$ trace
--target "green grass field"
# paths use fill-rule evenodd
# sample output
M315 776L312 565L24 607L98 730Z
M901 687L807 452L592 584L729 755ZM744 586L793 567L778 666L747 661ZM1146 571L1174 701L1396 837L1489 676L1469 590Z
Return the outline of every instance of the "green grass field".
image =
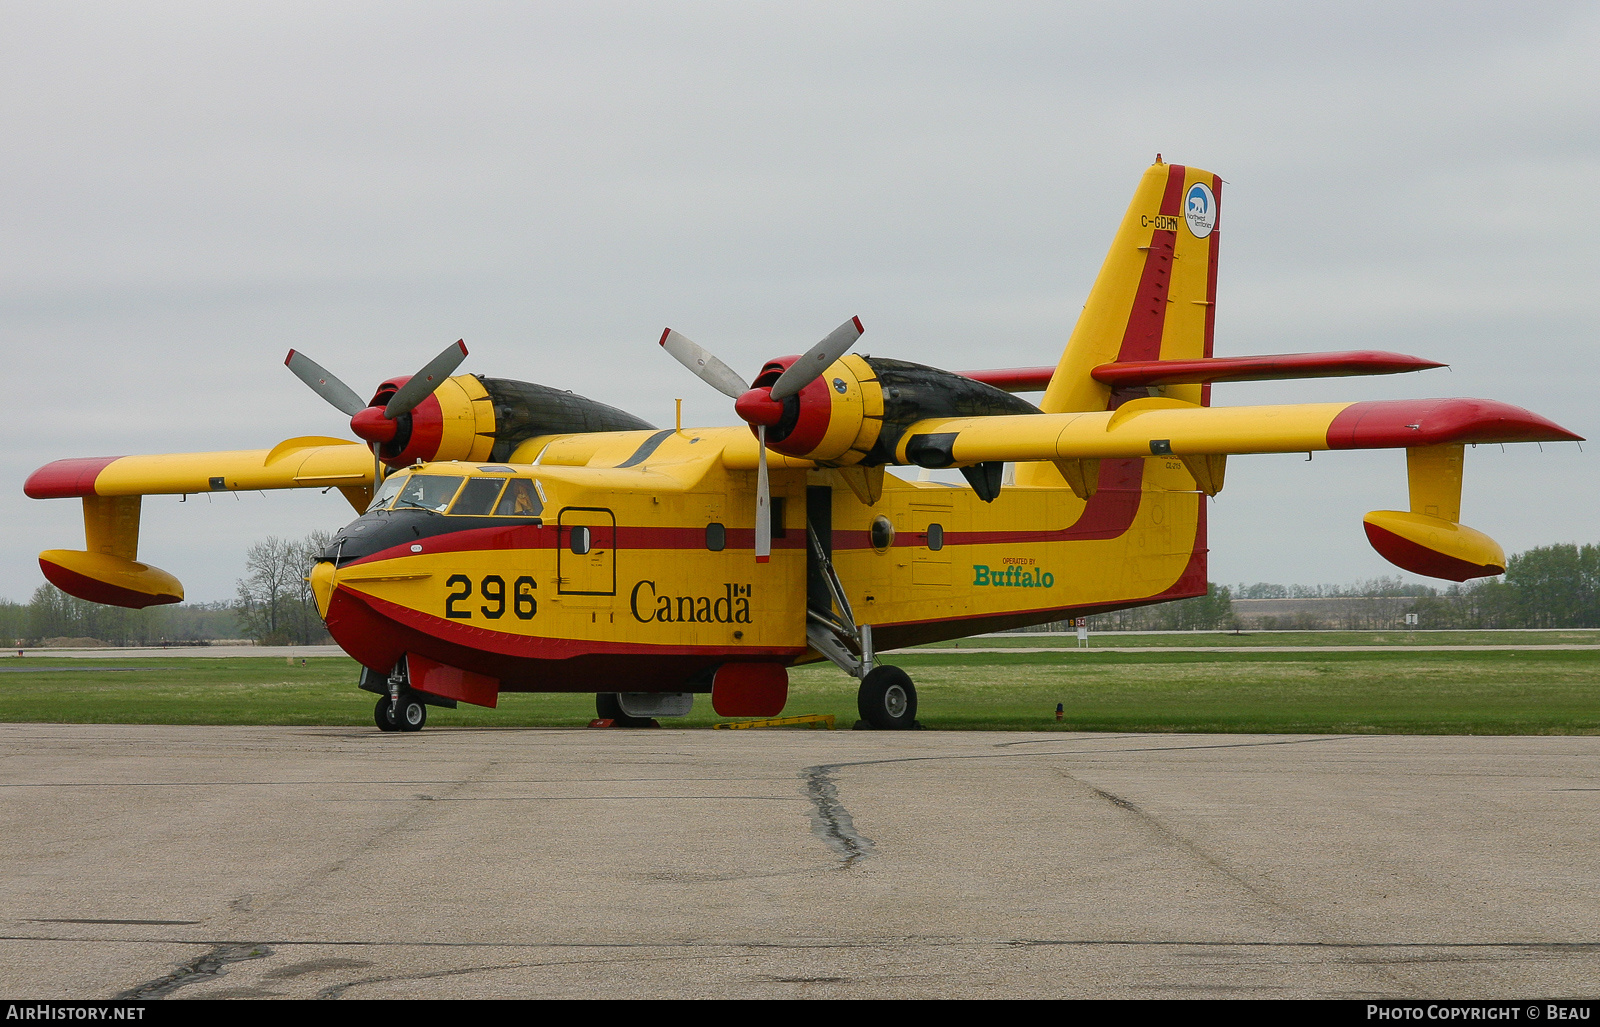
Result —
M1383 733L1555 734L1600 733L1600 652L1556 652L1186 653L964 654L925 650L891 656L918 684L921 722L929 729ZM374 696L355 688L356 665L347 658L316 658L293 668L273 658L89 660L33 657L0 662L0 722L328 725L371 725ZM594 716L593 696L506 694L498 709L430 709L430 726L582 726ZM787 714L830 713L846 728L855 722L855 682L828 664L793 670ZM717 721L703 695L691 717L667 721L674 726L705 727ZM1066 707L1063 721L1053 718L1057 702Z

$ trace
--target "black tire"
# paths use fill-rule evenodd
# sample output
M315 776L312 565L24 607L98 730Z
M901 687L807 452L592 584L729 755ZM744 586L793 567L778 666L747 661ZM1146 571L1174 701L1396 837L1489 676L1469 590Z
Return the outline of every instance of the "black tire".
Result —
M616 727L644 728L656 726L652 718L634 717L624 712L617 693L596 693L596 709L598 719L610 719Z
M414 732L422 729L426 721L426 705L414 696L402 694L396 711L397 729L403 732Z
M858 693L858 708L861 718L877 730L905 730L916 728L917 699L915 687L908 675L898 667L879 664L862 680Z
M375 724L381 731L388 732L398 731L399 727L391 717L391 701L387 696L378 700L375 710Z

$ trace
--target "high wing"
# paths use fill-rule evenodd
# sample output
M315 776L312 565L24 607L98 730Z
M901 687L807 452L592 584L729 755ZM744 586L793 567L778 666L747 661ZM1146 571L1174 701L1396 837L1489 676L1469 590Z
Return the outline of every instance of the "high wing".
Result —
M1226 407L1204 407L1173 399L1149 398L1129 400L1114 410L922 420L908 427L895 454L899 462L932 468L1000 461L1055 461L1171 455L1180 457L1351 449L1415 448L1454 444L1577 441L1580 437L1529 411L1500 402L1477 399L1433 399Z
M311 436L288 439L269 450L257 450L61 459L39 468L26 480L25 493L32 498L127 497L160 494L191 494L225 491L337 487L359 512L370 499L374 471L371 451L363 444L334 438Z
M1505 552L1490 536L1459 523L1464 451L1466 444L1581 441L1581 437L1536 414L1508 404L1480 399L1425 399L1265 406L1209 407L1167 398L1133 398L1112 410L923 420L909 426L896 449L898 461L933 468L959 466L975 488L997 489L1003 462L1051 462L1075 493L1086 500L1096 491L1102 459L1168 457L1182 461L1200 491L1212 496L1222 489L1227 455L1400 448L1407 450L1410 509L1370 511L1363 520L1370 544L1391 563L1415 573L1458 581L1505 572Z
M53 549L40 554L39 563L47 579L68 593L97 602L135 608L183 601L181 583L167 571L136 561L142 496L295 488L337 488L358 511L364 510L372 495L373 457L365 445L327 437L298 437L265 450L62 459L39 468L25 481L25 493L34 499L82 498L86 546L84 550Z

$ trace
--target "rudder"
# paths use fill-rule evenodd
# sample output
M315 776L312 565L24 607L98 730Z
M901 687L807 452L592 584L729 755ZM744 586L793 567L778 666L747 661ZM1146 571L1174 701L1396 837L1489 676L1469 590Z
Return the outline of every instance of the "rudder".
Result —
M1090 375L1094 367L1110 362L1205 357L1212 356L1221 179L1202 169L1163 163L1159 159L1144 173L1040 406L1047 413L1109 409L1122 398ZM1160 396L1208 405L1209 385L1173 385L1160 388Z

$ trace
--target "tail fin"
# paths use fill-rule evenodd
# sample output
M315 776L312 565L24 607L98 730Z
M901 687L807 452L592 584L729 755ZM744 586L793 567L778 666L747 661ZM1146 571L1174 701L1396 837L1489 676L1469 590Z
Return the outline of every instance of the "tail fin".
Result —
M1092 379L1090 372L1098 365L1118 361L1192 358L1212 356L1221 178L1197 168L1162 163L1158 161L1145 172L1040 405L1046 413L1106 410L1115 404L1111 387ZM1166 385L1162 394L1170 398L1208 405L1210 385Z

